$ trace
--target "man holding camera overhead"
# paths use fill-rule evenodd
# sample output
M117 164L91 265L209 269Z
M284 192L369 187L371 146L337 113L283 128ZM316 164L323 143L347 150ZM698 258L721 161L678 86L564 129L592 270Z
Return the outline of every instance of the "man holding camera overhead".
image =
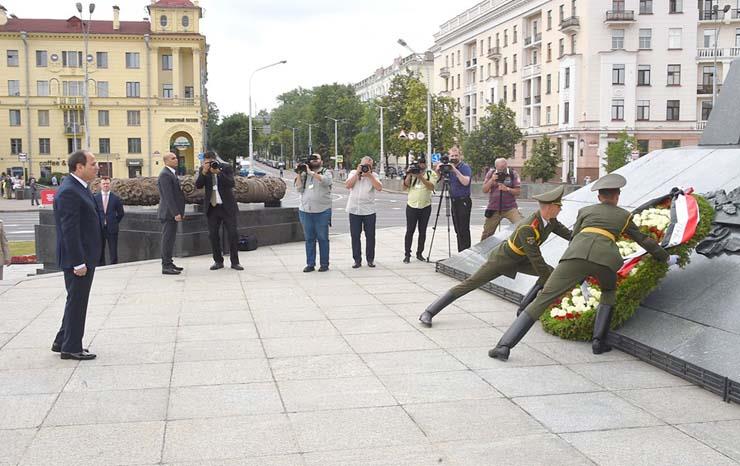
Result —
M408 191L406 213L405 256L402 262L409 263L414 232L418 225L419 238L418 238L416 258L424 262L423 252L425 245L426 231L432 208L431 203L432 194L438 179L437 173L427 168L426 158L419 158L416 162L410 165L403 182L404 191Z
M495 168L488 171L484 179L484 183L482 189L484 193L489 193L489 202L485 214L486 219L484 225L481 241L493 235L497 228L503 218L507 219L514 225L521 221L523 217L518 209L516 198L520 193L520 180L518 174L513 170L508 168L506 158L498 158L495 162Z
M232 168L226 163L220 160L214 151L207 151L204 155L204 161L195 183L196 189L205 188L203 207L208 221L209 233L214 263L209 270L217 270L224 267L224 258L222 254L220 232L221 224L225 226L229 241L231 269L244 270L239 262L238 249L237 215L238 207L233 192L235 182Z
M442 161L435 169L440 176L445 176L449 177L450 187L450 195L453 223L457 239L458 252L465 250L471 246L470 225L470 217L472 208L471 193L470 187L472 175L472 170L470 166L463 162L463 157L459 146L454 146L449 149L447 158L443 156Z
M373 171L373 159L365 155L356 169L350 172L344 187L350 191L346 209L349 215L349 219L354 263L353 268L361 268L362 258L362 251L360 238L361 232L365 230L366 246L366 260L369 267L374 267L376 218L375 193L382 191L382 184Z

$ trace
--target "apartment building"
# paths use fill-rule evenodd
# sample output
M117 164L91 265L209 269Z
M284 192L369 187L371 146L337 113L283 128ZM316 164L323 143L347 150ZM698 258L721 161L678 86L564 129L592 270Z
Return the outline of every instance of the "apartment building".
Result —
M374 73L354 85L356 95L358 95L362 101L368 101L385 96L388 92L392 81L395 76L409 72L413 73L434 92L434 55L428 52L421 56L412 54L405 57L399 57L394 60L393 64L387 67L378 68Z
M702 113L702 87L697 85L703 78L697 64L698 31L704 28L696 3L682 0L485 0L444 23L435 35L435 85L439 92L457 99L460 117L467 130L475 128L489 103L503 100L517 114L517 122L526 136L515 152L511 165L520 169L531 154L533 141L545 134L556 139L562 158L561 181L581 183L588 177L593 180L602 174L606 149L620 131L626 130L638 139L640 155L656 149L697 143L706 111Z
M111 20L93 19L90 23L87 55L84 46L83 21L75 16L65 19L28 19L15 17L0 6L0 48L6 56L0 60L0 118L8 118L7 124L0 125L0 170L7 173L46 176L53 172L65 172L67 154L85 147L89 136L90 148L100 163L100 174L122 178L157 175L162 166L160 154L173 149L180 159L180 170L185 173L195 167L195 153L202 151L205 115L206 42L198 27L203 12L196 1L182 0L158 0L148 5L149 21L119 21L119 7L107 12L95 11L93 17L108 16ZM85 115L85 88L89 97L89 114ZM88 79L85 83L84 61L88 66Z

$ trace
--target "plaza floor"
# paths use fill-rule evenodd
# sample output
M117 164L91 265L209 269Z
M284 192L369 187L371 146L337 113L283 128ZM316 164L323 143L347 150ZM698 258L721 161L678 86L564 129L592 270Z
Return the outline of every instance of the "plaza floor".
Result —
M456 282L435 272L433 263L402 264L402 229L379 230L376 268L353 269L348 235L332 236L331 271L305 274L303 242L263 248L241 255L245 271L208 271L211 259L205 256L177 260L186 269L181 276L162 276L156 260L97 269L88 315L85 343L99 358L90 362L64 361L48 350L62 314L65 295L61 275L0 282L0 464L111 465L197 464L310 465L384 464L393 465L482 464L493 465L723 465L740 463L740 406L725 403L718 397L618 351L592 356L589 344L569 342L545 334L537 324L504 364L486 355L514 318L515 306L479 290L467 295L437 317L433 329L420 328L416 318L428 303ZM439 230L432 259L446 256L446 231Z

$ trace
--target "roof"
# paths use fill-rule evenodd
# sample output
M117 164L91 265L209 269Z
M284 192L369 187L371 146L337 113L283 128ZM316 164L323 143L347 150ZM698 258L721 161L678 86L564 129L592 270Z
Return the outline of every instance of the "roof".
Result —
M193 8L196 6L189 0L160 0L153 5L152 6L163 8Z
M0 32L18 32L25 31L31 33L81 33L81 20L75 16L66 20L56 19L32 19L8 18L8 23L0 27ZM150 23L147 21L120 21L120 30L113 30L113 21L92 20L90 27L90 34L122 34L141 35L151 33ZM188 1L186 0L161 0L164 1Z

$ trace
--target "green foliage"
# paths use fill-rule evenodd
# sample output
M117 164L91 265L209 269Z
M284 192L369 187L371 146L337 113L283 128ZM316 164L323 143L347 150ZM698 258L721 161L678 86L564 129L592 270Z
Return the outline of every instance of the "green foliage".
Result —
M534 181L541 179L544 183L553 178L557 172L557 168L560 163L560 159L557 154L557 144L552 141L546 134L539 141L535 140L533 144L532 156L526 160L522 171L523 175L530 178Z
M464 152L467 162L477 171L487 166L493 166L496 158L508 158L513 155L515 145L520 142L523 136L516 123L515 113L501 100L498 104L490 104L487 109L488 114L479 120L479 126L468 135L464 144Z
M627 164L632 150L636 150L638 148L638 144L637 140L634 136L630 136L626 131L622 131L615 142L609 143L606 152L606 162L603 166L609 174Z
M362 157L367 156L373 157L377 164L380 150L380 129L379 112L376 106L370 105L365 105L363 117L361 121L360 132L354 136L352 157L345 159L349 168L356 167Z
M627 276L618 285L616 295L616 304L612 316L611 325L612 329L618 328L635 313L640 304L658 285L660 281L667 273L669 267L663 262L659 262L650 256L643 258L635 274ZM568 319L560 320L553 318L547 310L540 318L543 328L547 332L565 339L585 341L591 340L595 315L595 311L588 311L576 319ZM679 255L679 264L683 269L690 261L689 256L697 244L709 234L714 216L714 211L710 204L702 197L694 194L699 207L700 221L694 236L686 243L670 249L670 253Z
M249 144L249 129L248 116L243 113L238 113L226 116L215 129L209 143L211 149L216 150L220 156L226 160L233 161L239 156L247 156ZM256 127L261 125L257 125L253 119L253 136L257 139L260 132ZM257 147L256 141L254 146Z
M220 121L220 112L215 102L208 102L208 113L207 117L206 126L207 137L209 142L213 136L216 129Z

